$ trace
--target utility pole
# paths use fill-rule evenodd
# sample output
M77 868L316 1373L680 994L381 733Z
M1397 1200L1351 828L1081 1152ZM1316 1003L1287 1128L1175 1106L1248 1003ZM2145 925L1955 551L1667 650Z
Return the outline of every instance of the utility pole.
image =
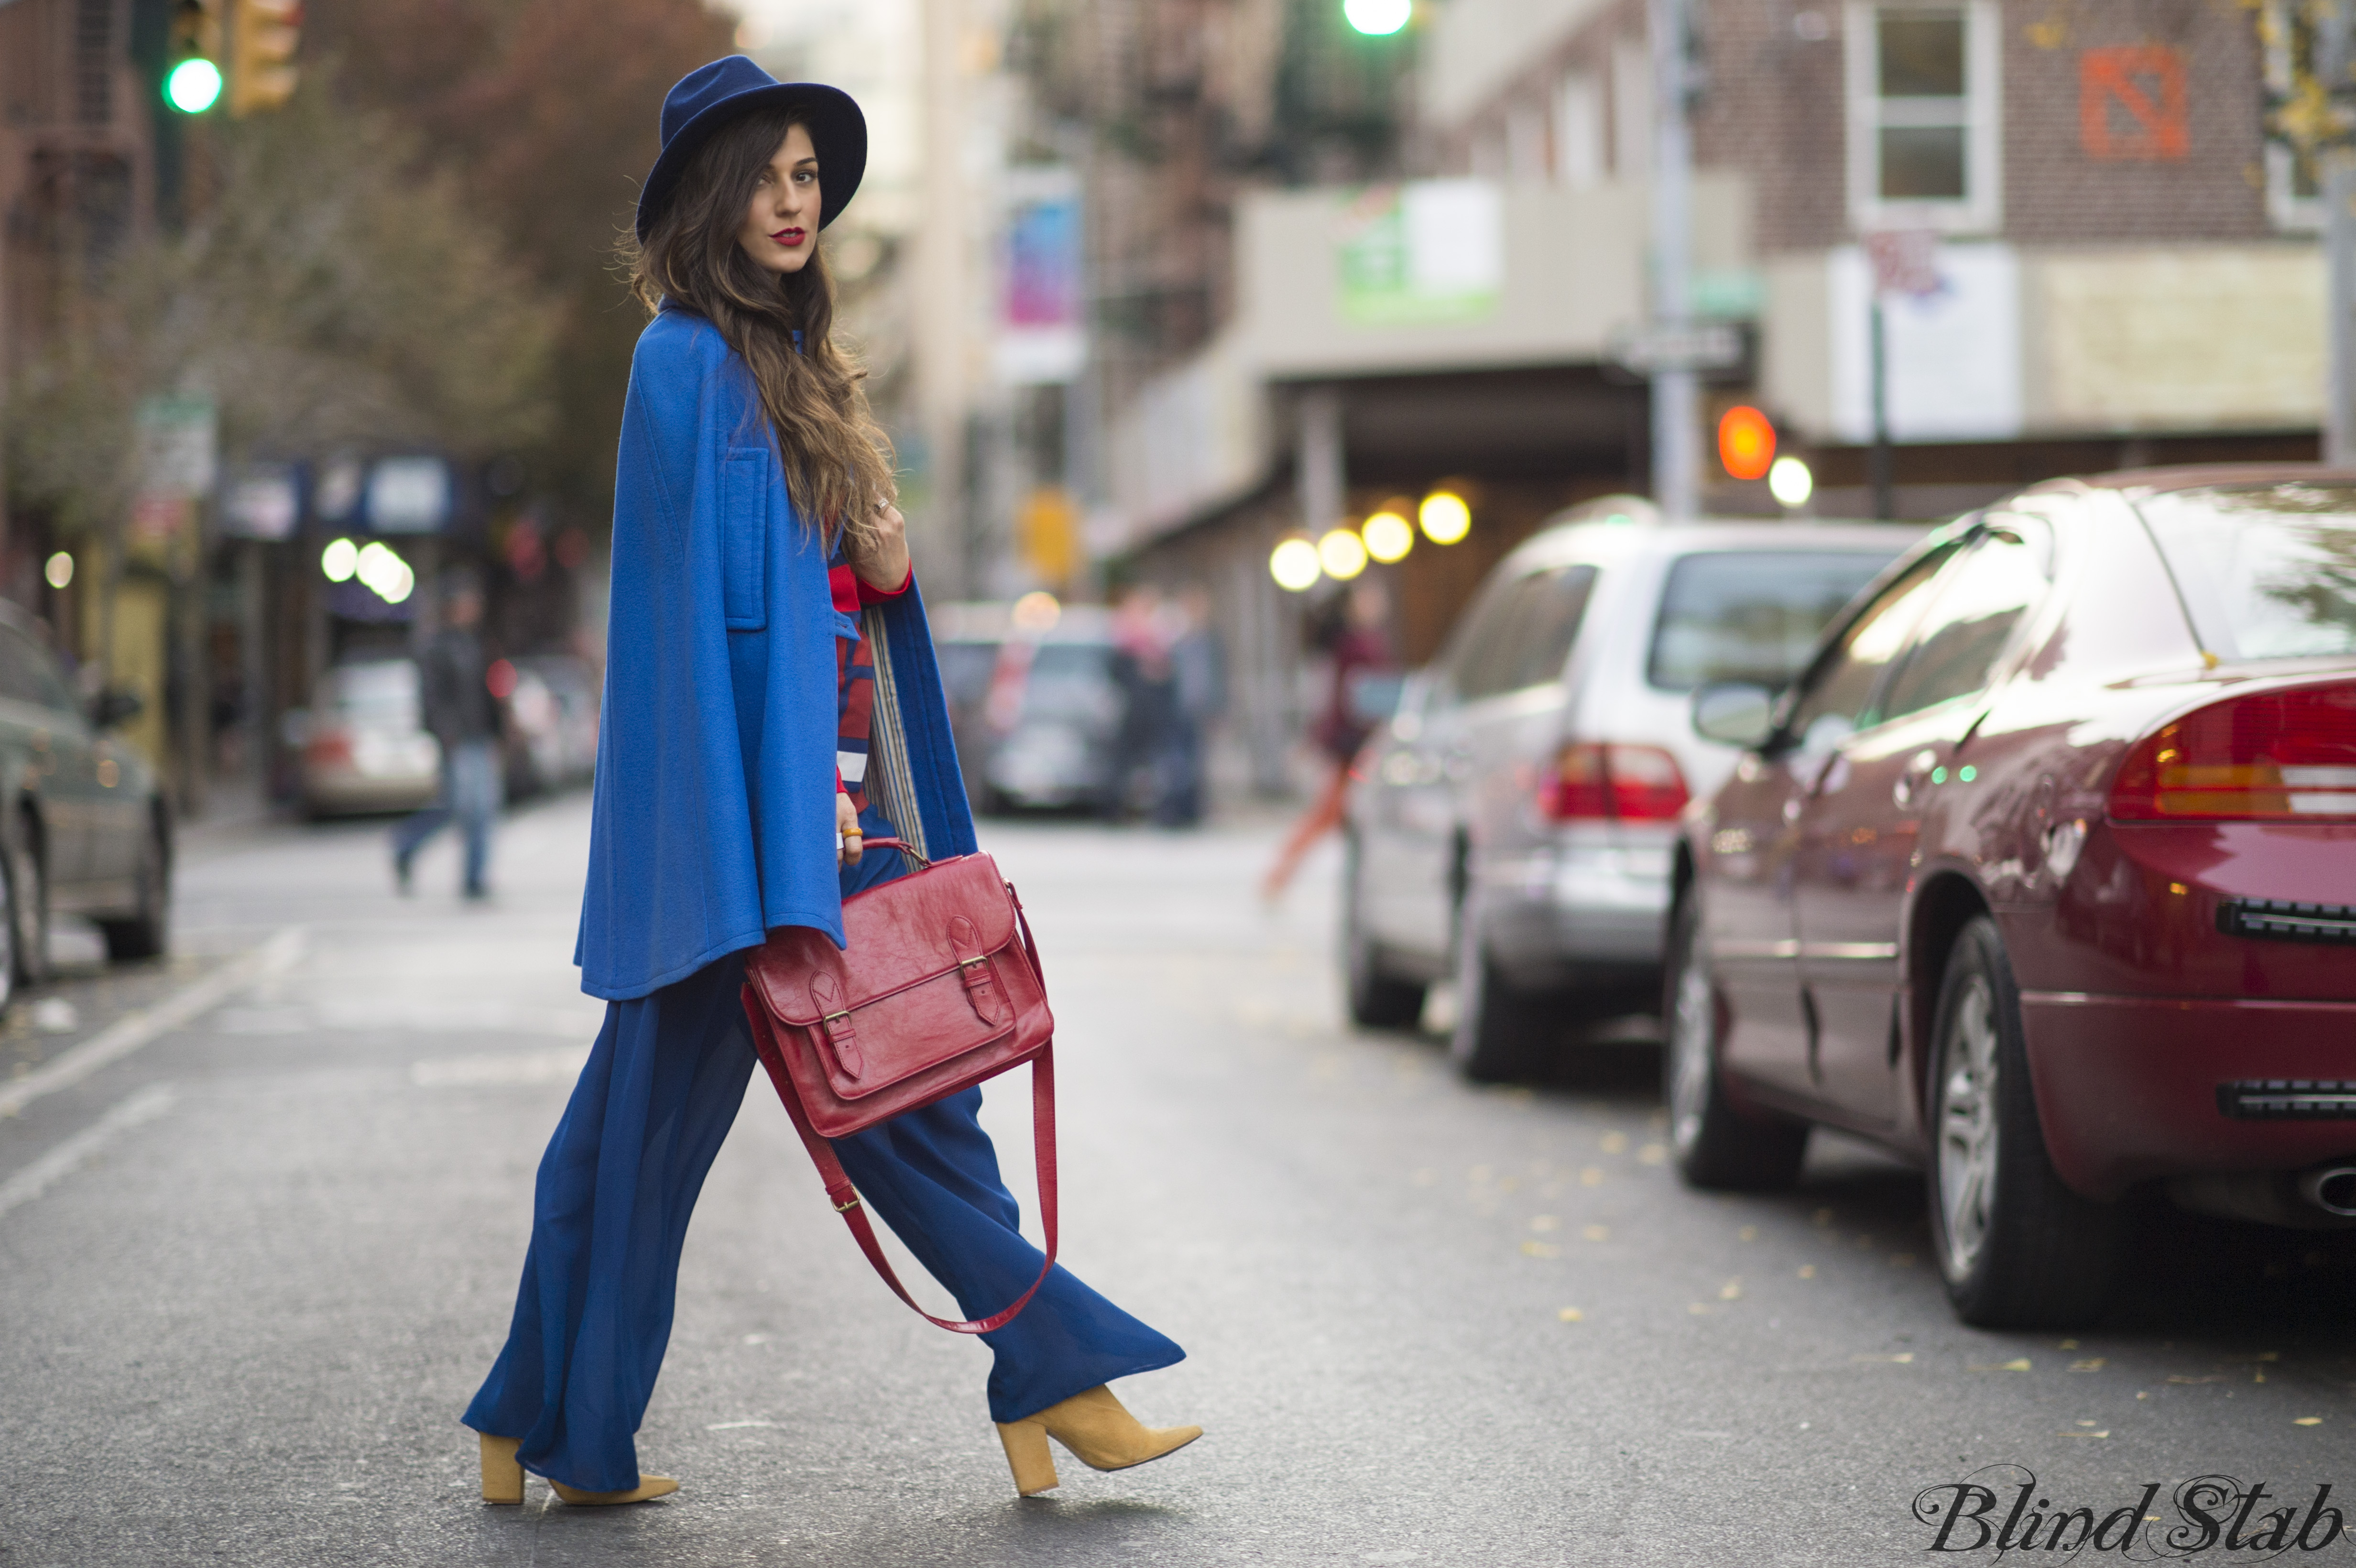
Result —
M1687 0L1647 0L1647 18L1654 80L1654 111L1650 219L1653 270L1652 315L1656 326L1678 331L1689 322L1691 253L1691 145L1687 116L1691 75L1687 55ZM1654 498L1665 519L1682 520L1698 513L1700 477L1698 373L1688 365L1672 363L1655 370L1651 379L1651 401Z

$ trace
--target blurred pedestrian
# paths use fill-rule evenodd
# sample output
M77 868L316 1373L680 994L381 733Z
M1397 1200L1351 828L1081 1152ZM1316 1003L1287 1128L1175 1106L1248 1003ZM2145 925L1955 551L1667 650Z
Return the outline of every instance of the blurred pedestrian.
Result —
M1214 622L1209 595L1199 584L1189 584L1170 605L1175 628L1168 653L1173 673L1173 712L1165 744L1155 816L1163 826L1184 827L1199 824L1204 815L1208 746L1211 731L1226 709L1226 652Z
M1365 695L1371 681L1396 667L1387 631L1389 609L1388 595L1379 581L1364 578L1351 587L1342 603L1343 613L1329 643L1330 671L1326 703L1311 734L1328 763L1328 773L1312 806L1298 821L1263 880L1262 897L1272 901L1282 895L1310 848L1342 822L1351 765L1376 721L1367 711Z
M1171 656L1169 628L1162 618L1162 595L1151 585L1138 584L1126 589L1116 604L1111 623L1113 680L1121 700L1121 714L1113 738L1110 781L1104 813L1111 820L1126 819L1136 804L1141 774L1148 793L1146 810L1153 810L1160 789L1159 771L1176 716L1176 684Z
M609 1001L605 1020L540 1168L531 1237L507 1344L463 1419L479 1434L485 1499L519 1503L525 1469L548 1477L568 1503L631 1503L676 1491L675 1481L641 1473L634 1439L664 1357L684 1233L703 1179L737 1113L756 1058L740 997L747 954L778 926L809 926L842 942L841 900L903 874L898 851L863 852L870 838L902 836L934 858L972 853L976 842L892 479L888 444L861 391L862 371L832 336L833 295L818 236L859 187L867 141L861 110L836 88L778 83L746 58L731 57L690 73L665 101L660 155L641 188L632 272L636 295L654 315L635 352L618 461L604 745L595 784L588 883L576 951L584 989ZM1200 1430L1143 1428L1103 1385L1182 1360L1180 1348L1056 1266L1014 1320L991 1334L990 1409L1023 1494L1055 1486L1048 1435L1099 1469L1160 1458ZM973 1089L832 1143L860 1193L972 1317L996 1310L1039 1275L1044 1258L1021 1233ZM872 739L894 765L868 769Z
M434 803L401 822L392 834L392 863L398 887L404 895L412 890L414 859L422 846L455 820L464 837L463 888L465 897L477 901L487 896L487 874L494 822L504 802L498 709L488 684L489 664L478 635L484 597L472 573L460 571L446 575L441 589L440 624L419 655L423 724L440 743L442 755L440 789Z

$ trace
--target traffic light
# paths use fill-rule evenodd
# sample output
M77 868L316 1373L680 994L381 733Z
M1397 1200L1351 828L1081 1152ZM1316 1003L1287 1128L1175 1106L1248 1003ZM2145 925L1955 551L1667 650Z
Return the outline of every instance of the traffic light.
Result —
M230 0L234 9L230 35L232 59L229 86L230 112L233 118L280 107L294 93L299 71L294 61L299 43L302 16L302 0Z
M1737 405L1726 411L1718 426L1719 453L1723 465L1730 477L1749 482L1766 476L1774 458L1776 437L1772 422L1760 410L1745 405Z
M223 88L221 0L176 0L171 11L163 91L166 101L176 111L198 115L212 108Z

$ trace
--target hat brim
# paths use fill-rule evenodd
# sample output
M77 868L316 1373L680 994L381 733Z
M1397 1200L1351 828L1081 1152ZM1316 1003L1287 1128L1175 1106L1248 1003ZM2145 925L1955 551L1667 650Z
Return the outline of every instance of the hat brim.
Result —
M863 113L850 95L834 87L817 83L779 83L745 90L710 105L681 126L660 153L641 188L636 214L636 233L641 242L670 202L680 179L712 136L744 113L791 103L807 110L807 121L820 163L821 211L819 227L823 229L838 218L855 194L863 176L867 153L867 132Z

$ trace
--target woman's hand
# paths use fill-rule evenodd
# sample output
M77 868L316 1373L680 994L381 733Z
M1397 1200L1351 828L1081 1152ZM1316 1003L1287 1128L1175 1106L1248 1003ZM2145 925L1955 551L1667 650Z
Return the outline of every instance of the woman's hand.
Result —
M895 507L887 502L879 504L873 519L873 541L861 549L857 535L852 535L849 556L856 575L870 587L885 592L896 591L906 581L911 569L911 559L906 540L905 518Z
M838 792L835 797L837 805L836 816L838 831L842 843L839 852L840 864L846 869L857 865L863 853L863 837L856 809L848 795Z

